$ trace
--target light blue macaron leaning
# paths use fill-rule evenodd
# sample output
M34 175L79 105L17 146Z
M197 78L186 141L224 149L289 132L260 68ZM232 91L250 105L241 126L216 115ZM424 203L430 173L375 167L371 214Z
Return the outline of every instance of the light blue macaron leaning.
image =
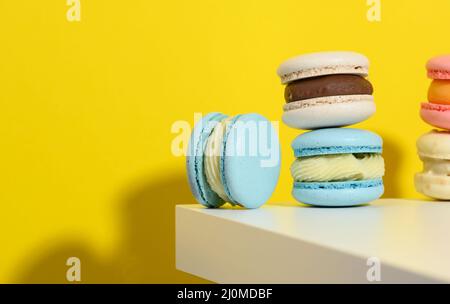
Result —
M293 196L300 202L311 205L318 206L339 207L360 205L368 203L379 198L384 192L382 177L384 173L384 162L381 155L383 142L381 137L372 132L357 129L345 128L331 128L312 131L298 136L292 143L292 148L297 159L291 167L291 172L294 178Z
M254 113L250 114L237 115L232 117L219 113L210 113L203 117L195 126L190 139L186 164L189 183L194 196L199 203L210 208L217 208L227 202L233 205L238 205L250 209L259 207L269 199L276 186L280 171L280 147L277 133L271 122L262 116Z

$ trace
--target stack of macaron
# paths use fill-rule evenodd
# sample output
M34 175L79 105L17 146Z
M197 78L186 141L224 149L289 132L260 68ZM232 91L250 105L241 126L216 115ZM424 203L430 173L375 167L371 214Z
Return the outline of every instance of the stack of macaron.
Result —
M291 167L291 173L294 179L293 195L299 202L319 206L351 206L365 204L380 197L384 191L382 178L384 174L384 161L381 155L382 149L382 139L377 134L363 130L338 127L348 126L365 120L374 114L373 87L367 79L369 66L369 61L365 56L352 52L322 52L299 56L288 60L281 64L278 71L282 83L286 85L283 122L292 128L312 131L300 135L291 143L296 159Z
M423 162L423 171L415 175L415 186L417 191L432 198L444 200L450 200L450 98L450 54L433 58L426 65L428 77L432 79L428 93L428 102L421 104L420 116L426 123L443 130L433 130L423 135L418 139L417 144L418 153L420 158Z

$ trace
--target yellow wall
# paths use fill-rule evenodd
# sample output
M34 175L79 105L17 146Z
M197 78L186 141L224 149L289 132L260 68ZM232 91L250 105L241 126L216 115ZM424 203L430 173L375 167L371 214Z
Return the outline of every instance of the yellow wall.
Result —
M423 65L430 56L450 52L449 28L450 4L448 0L419 1L405 0L382 0L382 22L369 23L366 18L366 0L324 1L289 0L271 1L252 0L178 1L133 0L127 1L81 0L81 22L67 22L67 1L26 1L4 0L0 2L0 125L1 143L0 282L65 282L65 260L72 255L82 259L82 282L202 282L174 269L174 206L178 203L192 203L184 172L184 158L171 155L170 145L173 138L170 128L175 120L193 121L194 112L221 111L228 114L258 112L274 120L281 120L284 91L274 71L285 58L302 53L325 50L353 50L366 54L371 60L370 78L375 88L377 112L373 118L356 126L376 131L384 137L387 164L386 195L392 197L421 197L414 190L412 179L421 166L415 152L415 139L430 128L418 117L419 103L425 99L428 83ZM284 161L280 181L271 201L295 202L290 196L291 184L289 165L293 159L289 142L299 133L282 125L280 131Z

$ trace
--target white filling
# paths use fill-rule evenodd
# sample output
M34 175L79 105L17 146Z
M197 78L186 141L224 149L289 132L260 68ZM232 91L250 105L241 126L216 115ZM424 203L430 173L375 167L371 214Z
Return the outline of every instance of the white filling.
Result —
M208 139L207 144L205 149L204 166L205 173L208 183L213 191L226 202L230 202L230 200L226 194L224 187L221 181L220 174L220 161L221 149L226 129L226 124L232 118L227 118L216 124L215 128Z
M450 160L434 159L425 157L421 157L424 167L423 173L426 173L434 175L446 176L450 176Z

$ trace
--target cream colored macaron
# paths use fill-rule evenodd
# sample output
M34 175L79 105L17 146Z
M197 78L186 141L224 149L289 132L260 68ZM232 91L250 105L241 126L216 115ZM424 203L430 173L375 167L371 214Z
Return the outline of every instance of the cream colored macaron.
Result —
M415 175L415 186L417 191L432 198L443 200L450 200L450 132L446 131L438 131L434 130L423 135L418 139L417 144L418 153L423 163L423 171Z
M286 102L282 119L287 126L298 129L311 130L324 128L348 126L366 120L374 114L376 109L373 97L373 87L369 80L364 78L368 76L369 60L363 55L355 52L341 51L332 51L306 54L288 59L279 66L277 73L282 83L286 84L284 97Z

